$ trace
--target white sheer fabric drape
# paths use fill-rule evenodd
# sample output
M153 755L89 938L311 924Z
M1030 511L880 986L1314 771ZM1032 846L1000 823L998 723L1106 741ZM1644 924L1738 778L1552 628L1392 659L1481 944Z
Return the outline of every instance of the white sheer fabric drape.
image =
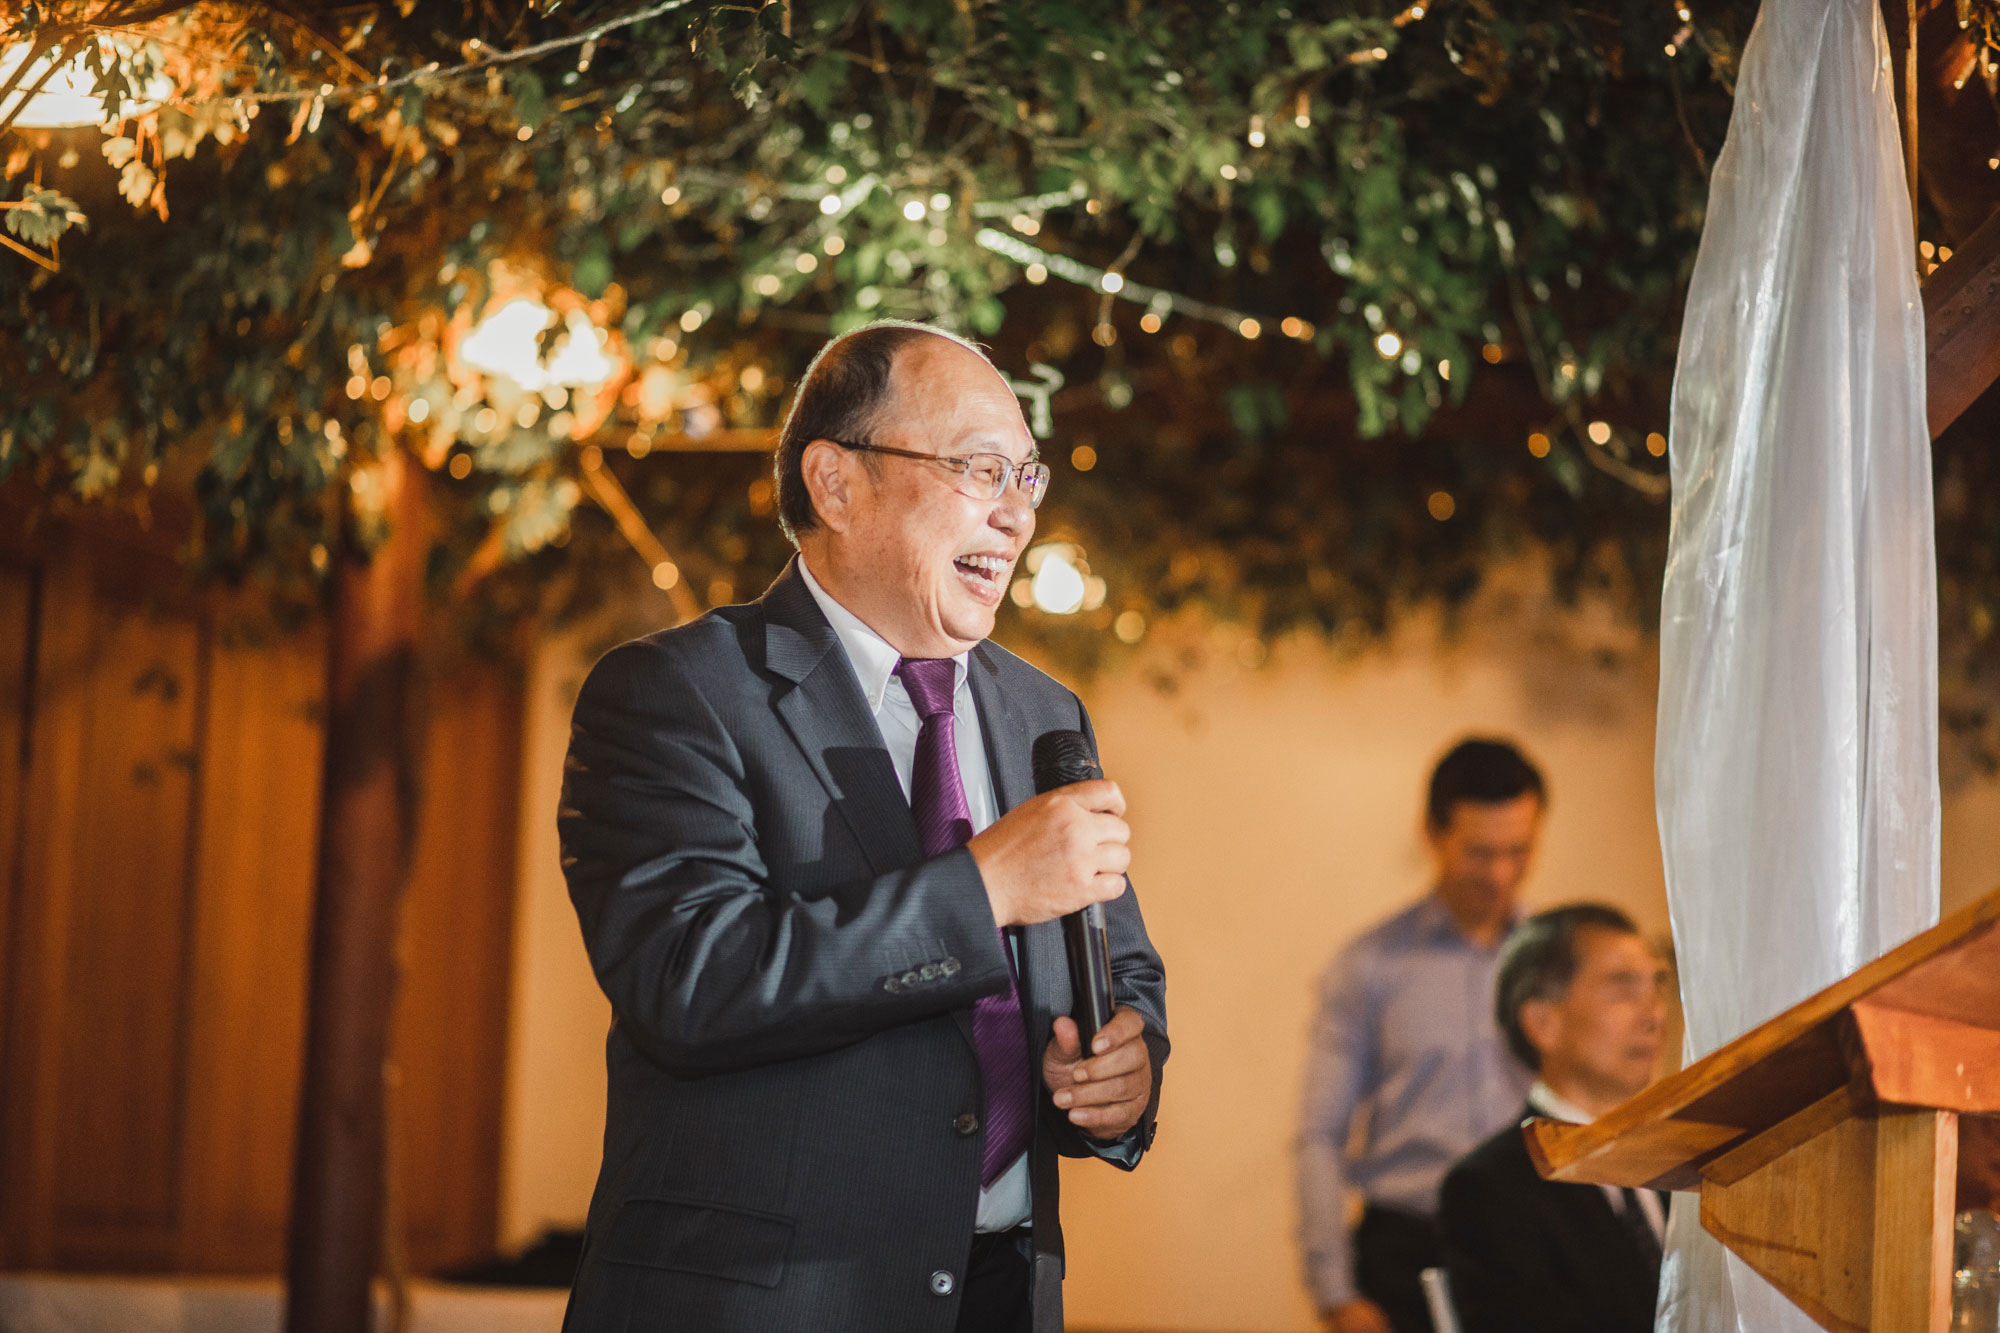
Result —
M1702 1056L1937 920L1939 835L1934 541L1921 308L1885 33L1875 0L1767 0L1747 45L1726 145L1717 161L1680 344L1670 436L1674 524L1664 593L1656 793L1691 1058ZM1667 1333L1809 1333L1814 1323L1700 1230L1693 1195L1676 1199L1657 1326Z

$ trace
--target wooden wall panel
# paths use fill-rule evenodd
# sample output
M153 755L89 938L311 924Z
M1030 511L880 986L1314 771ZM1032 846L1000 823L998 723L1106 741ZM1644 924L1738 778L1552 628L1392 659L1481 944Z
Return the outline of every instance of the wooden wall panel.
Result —
M424 765L424 805L403 928L403 976L394 1047L399 1080L392 1101L391 1151L397 1165L393 1206L401 1213L411 1269L424 1272L490 1254L496 1241L508 989L514 912L518 796L525 699L519 678L494 668L466 665L430 683Z
M35 577L30 571L0 566L0 1079L13 1068L7 1057L9 997L13 992L13 956L21 941L17 918L24 821L26 731L32 704L33 655L32 651ZM15 1230L7 1219L7 1199L20 1196L22 1182L9 1176L18 1163L9 1148L18 1135L11 1125L19 1097L0 1091L0 1265L7 1264Z
M149 614L126 561L124 587L93 579L87 560L66 557L28 575L0 570L0 1267L273 1273L282 1266L295 1132L323 734L324 644L316 632L254 648L214 647L211 609ZM496 1230L523 701L519 681L499 669L456 663L432 680L424 765L426 792L403 931L403 991L394 1032L393 1189L407 1266L420 1273L490 1253Z
M78 737L85 726L95 613L87 568L71 560L44 571L24 770L23 826L10 931L10 960L4 1050L7 1096L3 1098L6 1207L0 1210L8 1265L46 1267L53 1263L55 1173L54 1128L61 1112L58 1028L63 1024L70 894L75 878L76 840L66 833L76 827L82 802Z
M323 737L324 641L315 631L257 648L222 647L212 654L203 754L204 791L195 875L193 978L190 1008L189 1101L182 1150L186 1210L180 1236L180 1268L214 1272L273 1272L282 1269L297 1111Z
M177 1146L183 1103L190 855L196 810L194 771L201 699L202 636L194 624L121 609L103 609L95 618L90 670L70 687L80 692L79 729L66 739L77 748L77 777L86 798L66 834L74 843L65 948L68 960L57 1027L60 1115L53 1125L57 1262L82 1266L121 1263L134 1254L171 1264L179 1211Z

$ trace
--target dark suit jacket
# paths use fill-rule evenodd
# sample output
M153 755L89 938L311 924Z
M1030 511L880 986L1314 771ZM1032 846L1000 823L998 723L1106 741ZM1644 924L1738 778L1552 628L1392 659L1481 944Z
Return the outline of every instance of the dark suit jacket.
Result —
M1008 964L970 851L925 859L914 820L852 666L793 564L760 599L618 647L593 668L576 705L559 822L565 871L593 968L613 1007L604 1156L565 1327L571 1333L952 1330L980 1191L982 1085L969 1025L972 1002L1005 987ZM1030 745L1045 730L1090 728L1076 695L996 645L972 651L969 673L1001 811L1033 796ZM1031 1152L1036 1333L1061 1329L1057 1157L1113 1153L1072 1127L1038 1086L1040 1111ZM1128 1167L1151 1141L1166 1040L1163 969L1130 891L1108 907L1116 999L1144 1015L1156 1082L1144 1121L1115 1148ZM1052 922L1019 931L1022 1001L1035 1077L1054 1017L1072 1008L1060 926Z
M1445 1264L1464 1333L1652 1333L1658 1277L1598 1186L1545 1181L1535 1171L1521 1129L1510 1127L1488 1139L1453 1167L1443 1183L1438 1220Z

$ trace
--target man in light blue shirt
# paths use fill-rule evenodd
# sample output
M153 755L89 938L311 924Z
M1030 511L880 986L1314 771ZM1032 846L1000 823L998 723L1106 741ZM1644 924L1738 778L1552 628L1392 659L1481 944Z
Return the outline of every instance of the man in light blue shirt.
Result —
M1332 1333L1431 1333L1418 1274L1439 1261L1433 1218L1442 1179L1453 1163L1516 1116L1534 1076L1509 1053L1493 1015L1492 998L1500 944L1516 920L1519 891L1534 852L1547 792L1538 770L1510 743L1475 738L1461 742L1440 761L1430 780L1425 823L1437 874L1431 894L1355 939L1335 957L1322 979L1306 1074L1298 1149L1302 1249L1315 1302ZM1358 1191L1365 1205L1359 1226L1349 1229L1349 1189Z

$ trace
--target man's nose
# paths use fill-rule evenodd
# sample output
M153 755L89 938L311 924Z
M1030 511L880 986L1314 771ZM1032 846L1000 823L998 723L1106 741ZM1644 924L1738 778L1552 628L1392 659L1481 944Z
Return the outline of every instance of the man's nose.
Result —
M1035 522L1035 511L1017 485L1010 483L996 503L989 521L992 526L1011 535L1032 533Z

